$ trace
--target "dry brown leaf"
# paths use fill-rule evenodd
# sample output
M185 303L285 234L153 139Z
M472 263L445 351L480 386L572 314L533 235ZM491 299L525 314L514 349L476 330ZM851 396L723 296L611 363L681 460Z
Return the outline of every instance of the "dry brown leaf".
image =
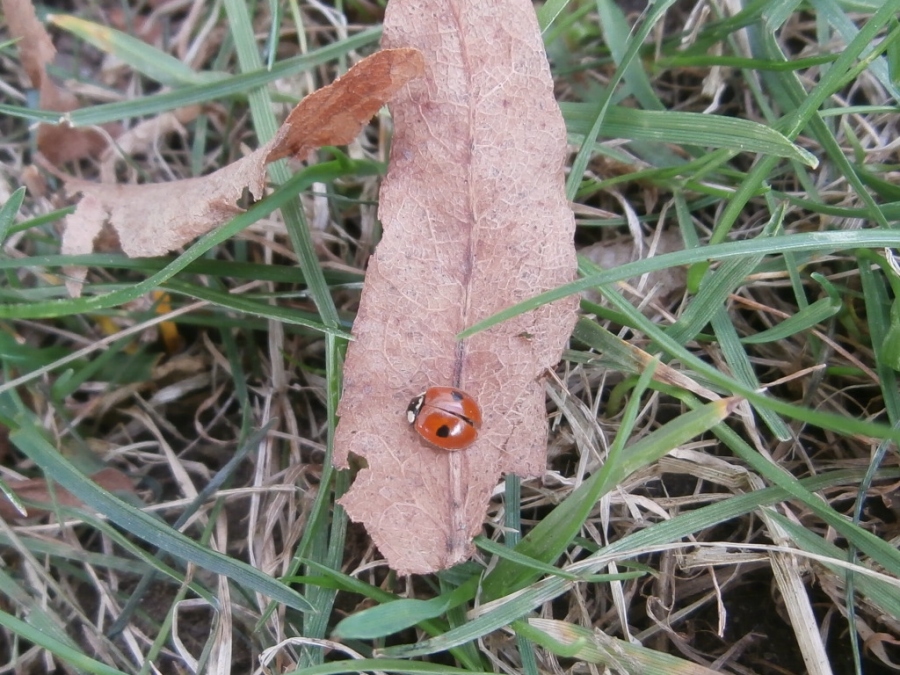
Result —
M68 112L79 107L76 98L69 92L57 86L47 74L46 69L54 60L56 52L50 37L36 16L31 0L2 0L3 13L7 19L11 36L19 39L18 46L21 62L32 85L40 94L39 100L41 109L62 112ZM48 161L57 166L67 162L98 154L107 146L106 137L95 129L82 128L76 129L63 125L39 124L37 136L37 146ZM109 127L106 131L114 133L115 127Z
M422 75L425 66L422 54L412 49L382 50L358 64L333 84L318 90L308 96L290 113L278 134L267 158L269 162L288 156L293 156L302 159L312 150L325 145L346 145L355 139L360 130L397 91L409 81Z
M107 225L117 234L123 251L130 257L158 256L172 251L221 224L240 211L237 204L246 188L257 199L262 198L266 179L265 164L288 155L303 156L316 147L327 144L345 144L355 136L374 113L409 79L420 75L423 66L421 56L412 49L382 50L357 63L346 75L301 101L272 140L251 154L207 176L157 184L121 185L69 179L66 183L69 194L82 193L82 198L75 212L67 217L62 249L65 254L92 253L96 239ZM354 110L352 130L346 116L334 114L337 109Z
M166 135L176 132L187 138L187 131L184 126L198 117L204 108L198 105L191 105L161 114L141 122L121 134L117 139L115 146L107 147L100 157L100 182L114 183L118 164L126 158L141 153L147 153L160 143Z
M162 255L179 247L212 229L241 211L237 204L245 187L257 199L262 198L265 185L265 157L269 146L264 146L251 154L207 176L164 183L129 185L91 182L75 179L65 181L68 194L82 193L82 198L75 211L67 217L61 252L75 255L94 251L94 241L108 223L118 236L123 252L130 257L138 257Z
M38 478L14 482L8 482L9 487L21 500L41 504L57 504L68 507L77 508L82 506L82 502L62 487L55 484L52 494L49 488L46 479ZM125 474L114 468L108 467L92 475L91 480L101 487L109 491L122 492L134 492L134 486L132 482ZM4 495L0 494L0 517L7 521L20 520L24 517ZM50 509L44 509L27 506L28 513L26 517L33 517L45 514Z
M45 68L52 63L56 55L56 50L49 35L37 17L33 6L30 0L2 0L3 13L7 21L10 34L13 38L20 38L17 44L19 50L21 63L33 87L40 88L41 84L45 78Z
M529 0L390 0L385 18L383 46L413 46L425 54L426 76L405 86L390 105L395 123L389 170L381 191L379 212L385 234L370 262L345 369L344 390L335 444L335 464L346 468L350 452L364 457L369 466L360 471L350 492L340 500L354 520L363 522L390 566L402 574L431 572L460 562L470 554L472 536L480 531L492 489L504 472L533 477L544 472L547 429L542 374L557 362L574 325L577 298L568 298L497 326L460 343L456 333L512 304L572 280L575 276L574 219L564 194L565 127L557 103L537 21ZM424 444L406 421L405 412L410 399L432 385L457 385L476 397L483 409L484 421L478 441L466 450L449 453Z

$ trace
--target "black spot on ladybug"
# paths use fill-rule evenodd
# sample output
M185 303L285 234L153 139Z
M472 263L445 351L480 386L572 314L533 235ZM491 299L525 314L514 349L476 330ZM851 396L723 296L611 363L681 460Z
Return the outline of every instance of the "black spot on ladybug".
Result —
M437 437L442 438L447 438L450 434L450 428L446 425L442 425L437 429L435 433Z
M454 401L461 401L465 398L462 392L455 390L454 390L450 392L452 397Z

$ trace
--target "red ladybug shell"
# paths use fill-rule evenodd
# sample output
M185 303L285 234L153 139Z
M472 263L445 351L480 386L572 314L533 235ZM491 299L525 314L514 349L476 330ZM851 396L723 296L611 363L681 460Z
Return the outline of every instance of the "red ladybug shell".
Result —
M422 394L412 399L407 410L407 419L424 440L444 450L462 450L476 441L482 421L481 410L474 398L462 390L451 387L430 387Z

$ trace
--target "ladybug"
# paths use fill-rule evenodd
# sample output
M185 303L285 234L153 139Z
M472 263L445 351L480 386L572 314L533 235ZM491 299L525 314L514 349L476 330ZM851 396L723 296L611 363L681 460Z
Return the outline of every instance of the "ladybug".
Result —
M476 441L482 421L482 415L480 407L472 396L459 389L451 387L429 387L425 392L413 398L407 409L407 419L424 440L441 449L452 451L466 448Z

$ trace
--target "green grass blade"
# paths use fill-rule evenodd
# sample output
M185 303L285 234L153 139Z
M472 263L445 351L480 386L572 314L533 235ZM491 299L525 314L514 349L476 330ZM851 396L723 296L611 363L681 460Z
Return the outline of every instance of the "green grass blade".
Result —
M584 521L599 499L635 471L657 460L673 449L708 430L727 416L734 405L734 401L715 401L672 420L631 446L615 454L612 449L602 469L588 479L525 536L516 548L517 552L545 563L555 561L579 531ZM532 569L523 568L507 560L501 560L484 581L483 592L487 599L496 599L521 588L540 574ZM640 385L628 405L635 409L640 400ZM648 384L652 371L648 368L642 376Z
M684 112L631 109L619 106L609 106L600 134L605 137L647 141L702 148L722 148L738 152L745 152L793 159L813 168L818 165L818 160L813 154L794 143L777 130L753 121L719 115ZM585 103L562 102L561 106L568 132L577 138L583 138L590 133L592 121L596 113L593 105Z
M480 581L479 576L472 576L467 582L451 591L428 600L422 600L402 598L366 609L346 617L334 628L333 637L343 640L352 639L373 639L393 634L427 620L437 618L451 609L464 603L474 596Z
M15 578L7 573L4 569L0 567L0 591L28 617L26 623L50 638L73 649L77 647L74 641L65 633L63 620L49 613L32 593L21 587Z
M0 625L15 633L24 639L48 651L56 656L66 664L83 672L99 675L126 675L122 671L95 660L85 654L80 650L66 644L21 620L5 612L0 611Z
M216 290L197 284L187 284L172 280L164 286L167 290L197 299L204 300L223 308L271 320L277 320L289 324L305 327L315 331L332 332L338 337L348 340L352 340L352 334L341 329L327 329L320 320L312 315L264 301Z
M605 295L612 305L628 316L630 322L654 341L668 355L681 361L686 367L694 370L714 384L733 394L747 399L755 406L766 407L782 415L796 419L843 434L857 434L892 440L900 442L900 431L887 425L819 411L798 405L789 404L774 398L768 397L721 372L693 354L674 341L657 326L647 319L620 295L608 287L601 287L601 292Z
M317 583L321 585L351 593L355 593L374 600L380 603L391 603L397 601L398 597L379 588L366 583L325 565L309 560L301 561L322 576L317 578L301 577L297 580L304 583ZM435 636L444 633L447 629L446 622L432 619L420 622L417 627L429 635ZM474 671L478 670L480 663L479 659L470 659L467 652L462 649L451 648L450 652L461 664ZM471 597L462 599L463 603L475 595L473 590ZM328 579L326 583L321 582L321 578ZM465 580L460 586L466 585Z
M595 118L574 160L566 185L566 192L568 199L573 200L593 152L594 144L606 116L611 100L631 63L638 57L642 44L656 23L662 19L674 0L662 0L652 5L638 28L630 37L626 51L615 73L607 85L601 98L597 104Z
M8 198L0 208L0 245L2 245L8 235L25 197L26 190L25 187L20 187Z
M296 194L317 182L324 182L360 170L367 171L372 168L371 162L360 165L350 160L340 160L314 165L296 174L276 191L227 223L202 237L165 268L143 281L120 290L98 296L54 301L17 304L0 304L0 319L29 318L47 318L92 312L133 301L158 287L204 255L208 251L289 202L296 202ZM323 327L325 331L336 330L342 333L336 324L333 328Z
M173 262L174 258L169 257L141 258L129 258L122 254L96 253L76 256L68 255L37 255L9 260L0 259L0 270L11 270L34 267L56 269L68 266L94 267L109 270L132 270L150 274L158 272ZM217 259L199 259L190 263L182 272L187 275L209 275L226 278L285 283L304 283L302 270L286 266ZM364 278L362 274L349 271L328 270L326 279L330 285L351 284L361 284ZM368 175L380 173L379 167L372 165L364 174Z
M826 22L834 27L845 41L849 43L858 35L860 29L848 12L871 12L883 7L884 0L873 0L850 2L835 2L835 0L810 0L810 4L815 10ZM869 67L880 83L891 95L895 101L900 100L900 90L897 79L893 77L886 57L882 57L871 63Z
M839 298L828 297L820 299L774 326L770 328L748 336L742 337L741 341L744 345L757 344L780 341L812 328L818 325L837 314L842 309L842 303Z
M225 73L198 73L178 59L156 48L143 40L110 27L84 20L74 16L62 14L51 14L46 18L50 23L72 34L103 52L114 56L134 70L163 85L175 87L194 84L201 84L226 77Z
M339 331L340 322L336 308L323 272L320 259L311 237L304 213L298 200L285 202L281 207L290 240L307 283L310 295L325 325L332 331ZM333 529L328 528L325 518L308 521L302 543L310 547L305 556L339 569L343 553L342 544L346 518L340 510L336 509ZM225 7L230 20L241 70L252 71L262 66L256 43L255 34L246 3L241 0L225 0ZM309 637L324 637L335 596L332 589L313 586L306 590L319 612L314 615L307 615L302 618L302 632ZM277 125L272 114L273 103L267 90L259 88L248 94L254 128L261 141L266 141L276 134ZM329 424L328 445L330 450L333 437L335 399L337 395L336 383L333 376L330 383ZM290 174L284 162L269 164L269 172L276 184L289 182ZM301 664L315 664L323 658L322 651L305 649L301 654ZM327 369L333 373L336 365L335 343L333 334L328 340ZM324 481L316 500L324 504L335 485ZM330 454L326 465L331 465ZM340 480L347 481L346 474Z
M181 533L172 529L156 518L128 504L104 490L88 479L55 449L29 422L10 434L11 441L44 471L45 475L65 488L86 505L104 515L127 531L181 559L192 562L212 572L223 575L241 585L272 598L298 611L315 611L305 598L283 584L247 564L202 547Z
M693 662L604 634L572 623L550 619L537 618L516 622L513 626L515 630L551 652L563 657L600 665L618 672L639 673L643 675L713 675L719 671L702 667Z
M790 494L782 488L772 487L733 497L725 501L682 514L625 537L603 548L578 565L578 569L588 571L606 567L610 561L645 554L647 550L657 546L664 546L707 528L751 512L756 509L783 501ZM555 576L544 579L501 603L493 610L482 614L465 626L450 631L436 638L414 644L382 649L384 655L409 657L435 653L487 634L525 616L534 608L557 597L568 590L573 582ZM799 485L806 494L832 486L858 482L861 471L839 471L799 481ZM890 475L898 474L895 469Z
M838 415L834 415L789 404L764 396L723 375L719 371L695 356L673 341L652 322L643 317L630 303L609 288L603 288L603 292L612 305L628 315L635 324L664 350L682 361L685 366L694 369L727 389L745 397L755 404L815 425L844 434L858 434L890 439L900 443L900 430L887 426ZM883 566L890 567L900 554L886 542L865 531L859 530L817 497L803 490L799 481L779 467L775 466L753 449L731 429L724 425L717 425L713 430L738 456L765 479L785 489L793 497L802 501L808 508Z
M327 663L286 672L282 675L333 675L341 673L387 672L402 675L497 675L492 671L485 671L476 669L460 668L437 663L415 662L402 659L380 658L365 658Z
M840 146L816 113L825 100L842 86L844 77L862 53L870 47L878 34L896 14L900 6L897 0L890 0L869 19L840 54L815 87L809 92L805 91L798 80L785 73L778 79L768 78L771 90L785 89L791 99L783 102L786 110L791 110L780 127L786 137L793 140L808 124L828 152L828 156L842 172L871 213L871 217L882 227L887 227L887 222L879 208L853 171ZM723 211L710 240L714 244L724 241L749 200L763 186L775 167L775 158L765 157L751 170ZM760 30L749 33L755 40L756 55L765 58L777 58L784 61L788 60L781 52L770 33Z
M569 4L570 0L548 0L537 9L537 14L538 22L542 32L546 32L555 20L564 9Z
M853 571L841 566L831 565L826 561L819 560L818 562L829 567L833 573L841 577L848 573L853 575L855 588L869 600L879 606L886 615L894 617L900 616L900 591L895 583L890 583L882 579ZM794 521L787 518L776 511L771 511L770 515L789 535L800 549L812 554L844 563L848 561L847 551L842 549ZM896 578L900 572L895 563L893 568L884 571Z
M758 391L761 387L749 357L745 351L732 321L724 307L720 307L712 318L711 325L724 357L734 377L748 388ZM773 435L781 441L786 441L792 438L791 431L783 420L767 406L754 405L754 409L767 426Z
M600 28L603 34L605 44L610 51L615 62L623 64L623 74L624 92L634 97L642 109L660 111L665 108L655 93L649 77L639 59L628 59L628 39L631 28L621 8L612 0L595 0L597 8Z
M666 333L675 341L683 345L693 339L703 331L717 313L724 307L728 296L744 283L747 278L756 270L763 257L762 255L754 255L725 261L719 268L705 276L698 292L675 323L666 329Z
M873 229L852 232L842 231L815 233L789 234L776 237L723 243L695 249L688 249L660 255L626 264L581 279L543 293L505 309L459 333L456 338L464 339L513 317L518 316L550 302L578 293L666 268L751 255L777 255L787 251L798 252L831 252L844 249L895 247L900 246L900 230Z
M0 105L0 112L34 121L53 123L63 121L74 126L91 126L138 117L152 116L189 105L206 103L236 97L245 98L248 91L311 69L335 59L351 51L376 42L381 37L381 27L372 27L341 41L332 43L303 55L279 62L270 70L260 67L252 71L207 83L183 87L176 90L125 101L94 106L65 113L50 111L41 111L22 106Z
M891 301L889 297L884 276L875 273L868 264L872 252L865 251L860 254L861 262L859 270L868 321L868 327L872 336L872 342L875 353L875 366L885 407L891 424L896 426L900 420L900 382L898 382L897 373L891 366L889 360L882 354L885 340L891 330L890 307ZM897 301L896 296L893 301Z

